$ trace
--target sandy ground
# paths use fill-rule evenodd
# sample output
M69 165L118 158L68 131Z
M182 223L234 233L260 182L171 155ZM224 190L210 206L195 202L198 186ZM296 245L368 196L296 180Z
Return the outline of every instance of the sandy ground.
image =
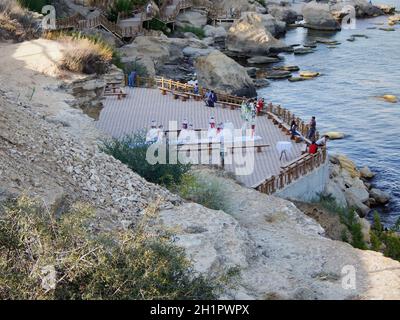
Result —
M5 92L9 96L17 99L20 104L29 104L38 112L44 116L63 123L72 133L90 138L94 138L96 135L93 131L93 120L83 114L81 110L73 109L69 106L68 102L74 101L74 97L67 93L63 88L65 84L82 76L59 70L58 65L62 57L62 51L63 47L61 43L49 40L40 39L16 44L4 43L0 43L1 60L0 77L0 89Z

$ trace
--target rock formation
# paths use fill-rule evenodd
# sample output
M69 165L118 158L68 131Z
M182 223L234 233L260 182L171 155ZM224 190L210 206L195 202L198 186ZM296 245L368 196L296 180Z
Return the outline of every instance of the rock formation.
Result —
M304 26L311 29L324 30L333 31L341 29L340 25L330 12L329 4L317 3L315 0L304 5L302 12L304 20Z
M285 51L289 48L281 41L276 39L272 34L280 34L284 29L284 23L277 21L270 15L264 15L251 12L242 13L242 17L233 24L228 31L226 42L226 48L233 53L245 55L264 55L274 52Z
M232 59L218 51L212 51L209 55L197 58L195 62L195 67L197 74L199 85L227 93L242 96L247 96L251 97L256 95L255 87L245 68L240 65Z

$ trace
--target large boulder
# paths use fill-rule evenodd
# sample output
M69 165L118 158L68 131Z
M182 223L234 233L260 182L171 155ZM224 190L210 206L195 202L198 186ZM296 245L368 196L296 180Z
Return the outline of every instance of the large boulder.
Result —
M298 15L296 11L294 10L289 6L281 6L277 4L273 3L269 5L267 5L267 9L268 13L278 20L283 21L288 24L292 24L296 22L297 20Z
M235 95L252 97L256 95L256 91L253 82L248 74L246 69L224 54L217 50L215 50L209 54L209 55L197 58L195 62L195 67L197 74L197 78L200 86L206 87L212 89Z
M281 33L284 29L284 23L277 20L270 15L264 15L253 12L247 12L229 28L226 43L226 47L229 51L240 54L249 55L262 55L274 52L285 51L289 50L289 47L283 42L277 39L272 35Z
M181 11L177 16L175 22L177 27L188 27L186 26L192 27L201 28L207 25L207 12L199 10L189 10L185 11Z
M210 25L206 25L203 29L206 37L219 38L224 38L227 36L227 32L224 28L220 26L216 27Z
M191 48L194 50L199 49L199 50L208 48L208 46L201 41L196 39L176 38L169 38L164 35L160 36L139 36L130 44L122 47L118 50L121 53L123 62L139 61L143 65L146 67L149 76L155 76L166 64L173 65L173 64L180 65L184 56L185 58L184 52L189 53Z
M260 4L260 3L256 1L242 0L213 0L209 1L211 2L218 8L224 11L225 11L229 12L231 9L240 10L241 12L250 11L261 13L265 13L266 11L265 7Z
M304 20L304 26L311 29L324 30L331 31L340 30L341 28L339 23L334 17L330 11L330 8L328 4L318 3L315 0L304 5L302 12Z
M349 12L349 8L354 7L354 13L357 18L361 18L379 16L384 14L383 10L366 0L337 0L336 4L331 7L331 12Z
M379 204L384 204L388 203L390 199L390 195L387 193L381 190L374 188L373 187L370 191L370 196Z
M360 169L360 174L362 178L367 179L372 179L375 175L369 168L368 166L364 166L364 167Z

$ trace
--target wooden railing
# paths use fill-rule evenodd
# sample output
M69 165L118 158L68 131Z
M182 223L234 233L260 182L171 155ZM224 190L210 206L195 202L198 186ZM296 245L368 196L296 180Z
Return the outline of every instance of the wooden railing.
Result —
M272 194L288 185L317 168L326 162L327 156L326 148L322 147L317 153L313 154L307 154L301 157L295 161L284 167L282 169L278 175L271 177L260 183L259 183L252 187L263 193Z
M167 15L166 14L166 7L171 4L169 4L169 1L165 1L162 6L161 5L160 12L161 20L166 23L173 22L174 22L177 16L180 12L182 10L190 8L194 5L192 0L181 0L176 6L174 10L171 14Z
M253 188L263 193L272 194L290 184L325 163L327 159L327 152L325 147L321 147L316 154L306 154L286 165L281 167L280 173L254 185ZM135 85L141 87L146 87L150 88L157 87L182 92L193 92L195 86L188 84L161 77L151 78L141 77L137 76ZM266 108L266 113L274 114L286 124L290 125L291 120L295 118L299 126L299 130L303 135L307 134L309 126L302 121L299 117L295 117L293 113L279 105L275 105L269 104ZM216 92L219 101L240 105L246 98L220 93ZM205 88L199 88L199 93L202 95L208 90Z
M309 124L305 123L301 118L294 116L296 115L289 110L278 105L269 104L266 108L266 114L270 113L276 115L280 120L281 118L282 122L290 126L292 120L295 120L298 127L297 126L297 131L298 131L303 135L301 136L306 136L309 130ZM319 132L317 131L315 135L317 140L319 137Z
M156 83L158 87L181 92L194 92L194 86L189 84L183 83L169 79L166 79L162 77L160 78L156 78ZM243 101L248 99L244 97L240 97L219 92L215 92L217 96L218 102L224 102L237 105L241 105ZM199 94L204 96L208 88L199 87Z
M142 33L143 29L141 25L137 26L124 27L120 27L115 23L108 20L104 15L100 14L100 15L90 19L82 20L78 16L74 16L67 18L57 20L56 27L57 25L57 29L65 29L72 28L76 29L81 30L88 28L96 28L102 26L110 32L120 38L131 37L135 37Z

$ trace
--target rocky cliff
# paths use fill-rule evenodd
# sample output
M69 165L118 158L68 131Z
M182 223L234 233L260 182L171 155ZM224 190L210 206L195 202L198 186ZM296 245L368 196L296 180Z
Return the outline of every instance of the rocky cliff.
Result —
M68 201L82 200L92 205L97 210L93 227L110 229L133 227L148 204L160 199L159 216L153 227L172 229L176 236L176 243L186 249L187 254L192 260L196 271L210 273L223 273L235 266L240 274L222 297L240 299L391 299L400 298L400 263L384 257L379 253L354 249L350 245L324 237L324 231L320 225L297 209L293 203L245 188L226 178L207 172L209 180L216 179L225 185L224 191L230 198L227 212L208 209L198 204L186 202L162 188L147 182L118 161L100 151L97 145L102 136L95 128L92 120L79 110L70 108L68 102L73 98L61 88L62 81L49 71L58 57L52 50L52 42L36 42L33 46L39 46L41 51L35 57L24 55L20 47L5 47L7 67L0 71L0 132L0 199L24 193L41 198L49 206L57 207ZM355 281L346 286L349 270L355 272ZM20 88L36 88L33 94L27 95ZM37 64L26 59L33 59L41 63L42 73L36 69ZM45 53L54 59L39 59Z

